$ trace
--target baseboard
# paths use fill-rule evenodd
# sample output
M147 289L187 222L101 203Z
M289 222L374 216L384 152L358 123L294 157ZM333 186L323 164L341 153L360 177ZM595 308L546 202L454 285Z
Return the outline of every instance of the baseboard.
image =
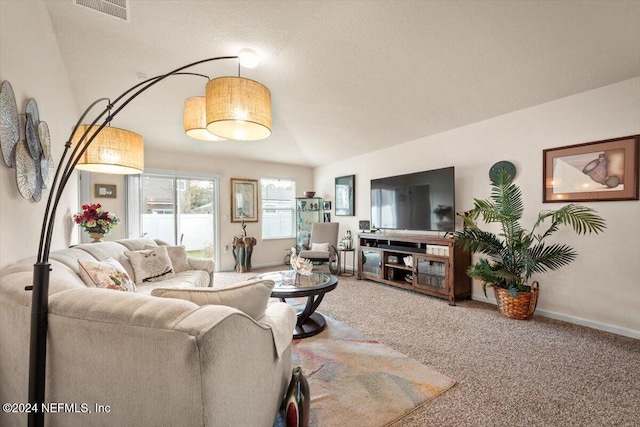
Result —
M613 325L606 324L574 316L541 309L536 309L535 314L554 319L564 321L570 323L588 327L599 330L636 339L640 339L640 331L630 329ZM478 301L496 305L495 301L487 298L483 296L473 295L471 299Z

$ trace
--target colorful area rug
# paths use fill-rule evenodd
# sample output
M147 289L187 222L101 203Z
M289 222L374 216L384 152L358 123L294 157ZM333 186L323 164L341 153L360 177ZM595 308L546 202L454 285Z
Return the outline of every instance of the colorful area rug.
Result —
M292 363L301 367L309 383L311 396L310 426L317 427L349 426L368 427L380 427L389 425L452 387L455 381L412 359L376 341L327 316L327 327L322 333L312 337L293 341L292 352ZM285 426L280 417L275 426Z

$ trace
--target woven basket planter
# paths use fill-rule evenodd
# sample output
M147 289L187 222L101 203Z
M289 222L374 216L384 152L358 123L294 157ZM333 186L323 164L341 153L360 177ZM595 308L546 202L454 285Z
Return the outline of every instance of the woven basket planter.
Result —
M539 290L539 286L537 280L531 284L531 291L525 292L519 292L516 297L512 297L508 290L497 287L493 287L498 308L501 314L514 319L523 320L527 320L532 317L536 307Z

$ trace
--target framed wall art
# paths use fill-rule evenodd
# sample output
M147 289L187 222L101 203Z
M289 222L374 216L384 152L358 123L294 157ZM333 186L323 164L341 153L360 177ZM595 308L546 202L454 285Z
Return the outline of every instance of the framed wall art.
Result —
M323 210L331 210L331 205L332 205L331 201L323 201Z
M258 222L258 191L257 180L231 178L231 222Z
M575 202L633 200L639 200L638 183L638 175L640 134L626 137L612 139L543 150L543 202Z
M117 186L109 184L94 184L94 197L99 198L117 198Z
M355 175L349 175L335 178L335 216L355 216Z

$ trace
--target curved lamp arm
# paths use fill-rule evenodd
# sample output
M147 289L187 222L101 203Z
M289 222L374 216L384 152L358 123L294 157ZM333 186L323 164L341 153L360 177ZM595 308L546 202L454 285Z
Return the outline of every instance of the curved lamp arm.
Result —
M144 92L170 76L183 74L201 76L209 79L209 77L201 74L185 72L183 70L208 62L227 59L239 59L239 56L220 56L197 61L175 69L165 74L150 78L133 86L120 95L111 103L108 98L101 98L93 102L83 113L71 132L56 170L44 214L37 259L35 264L32 286L27 286L25 290L32 291L29 372L29 383L28 400L30 404L37 405L38 411L31 411L28 415L28 426L44 427L44 414L41 409L45 394L46 360L46 347L49 281L50 265L48 261L56 212L63 192L79 160L102 129L132 101ZM71 142L84 119L97 104L107 100L107 105L95 118L85 131L70 155ZM97 126L97 130L88 138L89 133Z

